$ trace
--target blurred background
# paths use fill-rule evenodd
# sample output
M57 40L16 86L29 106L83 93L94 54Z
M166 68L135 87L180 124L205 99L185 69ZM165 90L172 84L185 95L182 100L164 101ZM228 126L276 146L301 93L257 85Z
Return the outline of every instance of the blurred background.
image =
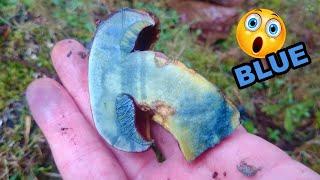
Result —
M95 30L95 21L100 18L121 7L129 7L148 10L159 16L161 24L161 30L160 39L154 48L158 51L163 52L171 58L180 60L188 66L192 68L218 86L238 107L241 112L242 124L249 132L257 135L276 145L285 151L293 158L303 163L320 174L320 75L320 0L282 0L258 1L230 0L157 0L152 1L140 0L92 0L67 1L59 0L0 0L0 179L60 179L59 174L52 159L49 147L44 137L32 118L26 105L24 92L27 86L33 79L46 76L59 80L52 66L50 59L50 50L57 41L67 38L74 38L85 44L89 43ZM292 70L285 74L255 85L240 91L237 87L231 73L231 68L235 65L252 60L238 47L235 37L235 31L238 19L247 11L257 7L270 9L278 13L285 22L287 29L287 38L285 46L301 41L305 42L313 63L297 70Z

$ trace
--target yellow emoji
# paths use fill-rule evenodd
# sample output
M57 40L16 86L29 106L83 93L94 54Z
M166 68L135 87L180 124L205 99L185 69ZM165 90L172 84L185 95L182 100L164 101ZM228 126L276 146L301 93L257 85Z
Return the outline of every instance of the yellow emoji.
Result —
M255 58L264 58L268 54L276 51L282 48L285 41L286 35L286 30L285 25L283 21L277 14L270 10L266 9L254 9L245 14L240 20L237 28L236 35L237 41L241 49L246 53L251 56Z

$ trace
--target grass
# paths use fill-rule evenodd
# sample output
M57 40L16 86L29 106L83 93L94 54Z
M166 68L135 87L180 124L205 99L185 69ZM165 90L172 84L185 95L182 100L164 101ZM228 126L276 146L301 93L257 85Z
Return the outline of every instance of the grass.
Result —
M20 0L0 1L0 27L9 26L9 33L0 35L0 110L0 160L0 179L53 178L59 177L51 156L48 146L42 134L30 116L24 100L24 90L33 79L44 76L57 78L50 61L50 51L54 43L65 38L75 38L84 43L88 43L94 31L94 22L95 18L119 7L128 6L150 10L160 18L161 24L161 36L154 49L163 52L173 59L179 59L218 86L238 107L242 113L243 123L247 130L264 138L280 147L293 157L320 173L319 133L320 123L320 80L317 76L320 72L320 39L320 0L301 1L297 0L289 1L272 0L267 2L260 0L243 4L242 14L253 7L264 7L275 10L284 20L287 26L287 38L285 46L301 41L305 42L312 60L312 64L297 70L293 70L288 73L240 91L236 86L230 70L233 66L251 60L238 47L235 38L235 25L228 38L211 45L204 46L197 43L197 36L201 31L190 32L188 26L179 23L179 15L173 10L168 8L164 0L147 3L143 1L102 1L106 4L102 6L100 1L70 1L54 0L50 1Z

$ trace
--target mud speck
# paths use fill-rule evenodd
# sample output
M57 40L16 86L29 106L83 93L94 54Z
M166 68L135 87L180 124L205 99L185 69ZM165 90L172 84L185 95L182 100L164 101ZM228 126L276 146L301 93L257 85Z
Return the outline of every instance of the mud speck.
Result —
M227 173L225 172L224 171L223 176L226 177Z
M218 177L218 172L215 171L212 175L213 180L214 179Z
M69 129L69 128L62 127L61 130L61 131L65 131Z
M83 51L80 51L79 53L78 51L78 55L82 58L80 59L85 59L87 57L87 53Z
M68 58L72 55L72 51L69 51L67 55Z
M62 127L60 128L61 132L62 135L66 135L68 131L70 128L66 127Z
M238 166L237 164L237 167L238 171L242 173L244 176L251 177L256 175L258 171L262 170L261 169L259 166L258 168L252 165L247 164L243 159Z

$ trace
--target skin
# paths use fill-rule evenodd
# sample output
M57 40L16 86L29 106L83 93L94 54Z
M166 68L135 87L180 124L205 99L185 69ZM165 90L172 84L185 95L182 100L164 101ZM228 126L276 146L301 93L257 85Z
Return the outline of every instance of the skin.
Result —
M213 177L221 179L244 179L248 178L238 171L237 167L242 161L261 169L250 179L320 179L319 175L300 163L291 159L286 153L270 143L254 135L248 133L241 126L231 135L214 148L207 151L190 164L185 160L176 142L172 136L157 124L153 123L151 129L153 137L166 157L166 162L158 163L152 150L140 153L129 153L120 151L110 147L98 134L94 126L90 109L87 77L88 65L88 60L78 55L86 49L75 40L64 40L56 44L51 54L53 64L63 85L49 78L44 78L36 80L29 85L26 95L32 114L48 141L57 166L64 179L171 179L212 179ZM71 50L71 56L67 56Z
M236 36L239 45L242 50L247 54L255 58L265 58L266 55L270 53L275 52L280 49L282 48L286 38L286 30L285 25L282 19L274 12L267 9L255 9L246 13L240 20L237 27ZM272 19L273 19L277 20L280 24L281 28L281 30L280 34L276 37L270 37L266 32L266 26L267 22ZM251 31L246 28L245 24L247 17L251 15L252 14L258 14L261 18L261 24L259 28L255 31ZM261 50L258 52L254 52L253 49L253 44L254 40L258 37L261 37L263 42Z

